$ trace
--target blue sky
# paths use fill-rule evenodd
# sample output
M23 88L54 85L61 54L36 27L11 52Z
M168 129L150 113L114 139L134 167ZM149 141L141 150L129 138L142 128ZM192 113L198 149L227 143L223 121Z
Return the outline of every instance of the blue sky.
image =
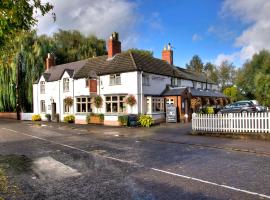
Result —
M174 64L184 67L189 62L193 55L198 54L202 59L204 63L209 61L218 65L225 60L232 62L237 66L241 66L246 60L251 58L253 54L263 49L270 49L270 0L75 0L65 0L65 2L56 0L51 0L54 6L54 11L57 17L57 21L53 23L50 15L40 18L37 28L39 34L52 34L59 29L71 30L75 29L80 31L86 35L94 34L101 38L107 40L113 31L119 32L122 43L123 49L134 48L148 49L154 51L154 56L160 58L164 44L170 42L174 48Z

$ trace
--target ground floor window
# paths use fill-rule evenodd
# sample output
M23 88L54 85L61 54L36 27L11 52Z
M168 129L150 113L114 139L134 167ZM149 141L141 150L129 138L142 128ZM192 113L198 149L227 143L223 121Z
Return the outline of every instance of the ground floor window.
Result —
M147 97L147 113L153 113L164 112L164 98L162 97Z
M105 101L106 99L105 105L106 103L106 112L109 113L121 113L126 112L126 108L125 99L126 96L120 95L116 95L112 96L106 96Z
M45 100L41 100L40 104L41 112L44 113L46 112Z
M64 111L65 113L69 113L70 111L70 106L65 103L65 100L63 104L64 106Z
M83 113L92 112L91 103L91 98L89 97L77 97L76 100L76 112L81 113Z

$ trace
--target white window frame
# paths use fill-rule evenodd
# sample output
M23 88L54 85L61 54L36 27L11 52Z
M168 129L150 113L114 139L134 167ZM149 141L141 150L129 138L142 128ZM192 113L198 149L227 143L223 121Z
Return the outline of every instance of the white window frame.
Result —
M125 100L126 96L124 95L113 95L109 96L106 96L105 99L105 112L108 113L126 113L127 109L126 110L127 106L125 102ZM115 110L114 112L113 105L113 104L117 104L116 112ZM107 106L109 105L110 107L110 111L107 110ZM122 111L121 108L121 102L123 106Z
M63 107L64 113L70 113L70 106L65 103L65 101L63 102L64 108Z
M40 94L45 94L45 83L46 85L45 81L41 81L40 84Z
M88 95L87 97L76 97L76 113L87 113L92 112L92 104L91 99ZM85 110L83 110L83 105L85 105ZM78 110L78 105L81 108L79 109Z
M63 91L65 92L69 92L69 78L63 78Z
M116 85L121 85L121 74L112 74L110 75L109 76L109 83L111 86Z
M165 111L165 99L162 97L147 97L146 110L148 111L145 113L149 114L158 113L164 113ZM157 109L158 108L160 109Z
M40 109L41 113L46 113L46 107L45 100L41 100L40 103Z

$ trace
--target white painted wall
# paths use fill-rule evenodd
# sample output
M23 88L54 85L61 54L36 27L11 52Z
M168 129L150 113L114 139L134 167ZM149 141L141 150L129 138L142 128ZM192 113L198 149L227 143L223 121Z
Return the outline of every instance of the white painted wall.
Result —
M166 85L171 85L171 77L163 76L162 75L148 74L149 75L149 79L150 85L148 86L143 86L143 93L146 95L159 95L166 89ZM145 74L147 74L146 72Z

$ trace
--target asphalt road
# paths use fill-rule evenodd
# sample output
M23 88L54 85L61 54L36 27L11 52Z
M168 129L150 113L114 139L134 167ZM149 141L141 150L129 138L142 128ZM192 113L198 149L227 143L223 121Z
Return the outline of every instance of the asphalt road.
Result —
M37 125L30 122L20 122L9 120L0 120L0 155L24 155L31 159L32 163L31 170L26 172L16 173L9 172L11 179L17 183L23 193L18 199L118 199L150 200L163 199L270 199L270 156L260 154L207 147L202 145L193 145L199 140L194 136L188 136L184 134L190 128L186 126L169 129L159 127L147 129L109 128L96 127L85 129L80 129L72 127L59 125ZM177 140L186 142L163 142L153 139L156 135L165 134L170 131L179 132ZM226 143L235 143L234 139L226 139ZM199 137L201 143L206 142L207 138ZM169 139L173 140L171 134Z

